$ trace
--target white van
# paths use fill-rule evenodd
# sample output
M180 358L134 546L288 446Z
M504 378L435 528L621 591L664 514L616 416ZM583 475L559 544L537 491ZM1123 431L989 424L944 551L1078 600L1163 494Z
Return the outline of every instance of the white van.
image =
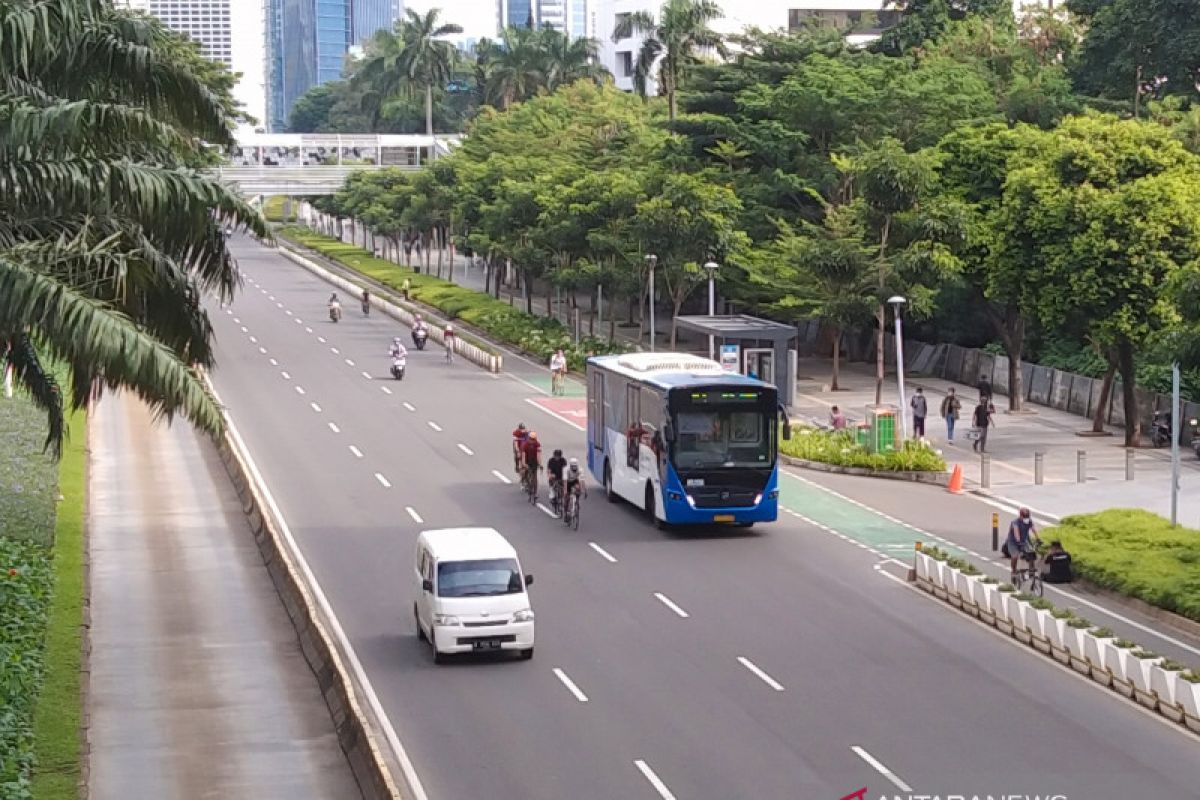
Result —
M534 617L526 587L532 584L533 577L523 573L515 550L499 532L490 528L456 528L425 531L418 537L414 565L415 591L414 614L419 638L431 643L436 664L448 654L516 649L524 659L532 658L534 647Z

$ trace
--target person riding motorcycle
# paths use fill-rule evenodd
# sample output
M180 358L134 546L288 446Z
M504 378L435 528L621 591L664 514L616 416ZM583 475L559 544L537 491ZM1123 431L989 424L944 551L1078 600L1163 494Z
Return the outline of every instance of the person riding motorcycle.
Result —
M370 309L370 296L368 290L363 290L361 296L361 305L364 315L369 315Z
M393 337L390 353L393 359L398 358L403 359L407 357L407 351L400 337Z
M341 309L340 302L336 294L337 293L332 293L328 302L328 308L330 319L334 321L337 321L341 314Z
M422 342L428 335L428 328L427 324L423 319L420 314L416 314L413 321L411 331L411 336L414 343L420 347Z

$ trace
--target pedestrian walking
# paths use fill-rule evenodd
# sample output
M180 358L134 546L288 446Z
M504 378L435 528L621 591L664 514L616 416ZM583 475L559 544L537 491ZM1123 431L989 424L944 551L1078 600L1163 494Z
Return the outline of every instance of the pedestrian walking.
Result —
M993 390L992 385L989 379L986 375L981 376L977 385L978 391L983 402L990 402L993 396Z
M961 403L956 394L956 390L951 386L947 395L943 400L940 407L940 416L945 420L947 431L947 436L948 442L953 442L954 438L955 425L958 419L961 408Z
M986 443L988 435L988 429L992 422L992 406L988 397L981 397L973 413L972 426L973 450L981 453L986 452Z
M406 277L402 284L402 289L401 289L404 300L407 301L410 299L411 282L409 278Z
M914 438L924 438L925 434L925 421L928 409L927 400L921 387L917 387L910 403L913 415L913 424Z

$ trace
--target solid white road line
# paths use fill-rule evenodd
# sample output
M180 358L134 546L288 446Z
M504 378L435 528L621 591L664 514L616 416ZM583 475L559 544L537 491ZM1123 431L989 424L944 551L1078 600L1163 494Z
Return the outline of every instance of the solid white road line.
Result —
M463 443L458 443L457 446L462 452L469 456L473 456L474 452Z
M555 675L563 684L575 697L578 701L584 703L588 702L588 698L566 674L562 669L557 667L552 669Z
M328 422L328 426L333 433L338 434L340 433L340 429L334 422Z
M355 362L352 360L348 358L344 359L344 360L347 365L352 367L355 366Z
M353 445L349 445L349 450L358 458L363 458L363 453L357 447Z
M907 793L911 793L914 790L902 780L894 773L865 750L861 747L856 745L851 747L852 751L874 769L886 778L900 790Z
M424 521L414 508L410 506L406 506L406 511L413 520L415 522L418 524L423 524Z
M294 388L298 394L303 395L305 394L305 391L301 386L297 385Z
M278 363L276 359L272 358L270 359L269 360L271 365L274 366L278 366Z
M434 431L440 432L443 430L436 422L432 421L428 421L427 423Z
M364 376L363 377L369 380L373 379L372 378L371 374L369 372L363 371L360 373Z
M577 423L560 414L549 409L539 404L532 398L526 398L526 402L545 413L574 428L580 431L585 431L585 427Z
M311 401L310 405L315 412L317 413L321 413L321 407L316 403Z
M385 488L391 488L390 482L380 473L375 473L375 476L379 483Z
M392 393L391 389L386 386L380 386L381 391L382 391L386 394L392 394Z
M415 412L415 407L410 403L406 401L403 405L405 409L411 412Z
M333 635L344 649L351 668L363 689L368 704L384 729L384 735L414 796L411 800L429 800L419 776L379 698L360 660L329 601L298 544L284 516L252 457L246 444L228 412L222 411L228 423L228 430L244 456L250 476L261 491L274 519L278 521L281 535L287 543L307 584L311 588L317 603L330 623Z
M541 510L547 515L553 518L558 519L557 515L548 507L544 504L538 501L537 507Z
M754 674L770 687L776 691L781 692L785 690L783 686L772 678L764 671L748 659L740 655L737 660L746 668Z
M497 470L492 470L492 474L504 483L506 484L510 484L513 482L508 477Z
M635 765L642 774L658 793L663 800L675 800L675 796L670 791L665 784L653 771L644 760L635 760Z
M611 563L617 563L617 559L597 544L593 542L589 542L590 547L601 556Z
M290 374L286 371L281 371L281 376L286 380L290 380L291 378Z
M687 618L689 617L688 613L662 593L655 592L654 596L667 607L682 618Z

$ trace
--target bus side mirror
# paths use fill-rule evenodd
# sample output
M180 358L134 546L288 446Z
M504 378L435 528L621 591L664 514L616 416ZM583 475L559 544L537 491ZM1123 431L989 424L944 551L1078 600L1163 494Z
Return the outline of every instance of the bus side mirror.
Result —
M675 432L671 422L668 421L664 423L663 430L663 437L667 442L672 443L675 441Z
M791 425L789 420L785 419L783 423L783 427L782 434L784 440L791 440Z
M423 591L428 592L432 592L433 588L432 581L428 579L424 579L422 582L422 587Z

